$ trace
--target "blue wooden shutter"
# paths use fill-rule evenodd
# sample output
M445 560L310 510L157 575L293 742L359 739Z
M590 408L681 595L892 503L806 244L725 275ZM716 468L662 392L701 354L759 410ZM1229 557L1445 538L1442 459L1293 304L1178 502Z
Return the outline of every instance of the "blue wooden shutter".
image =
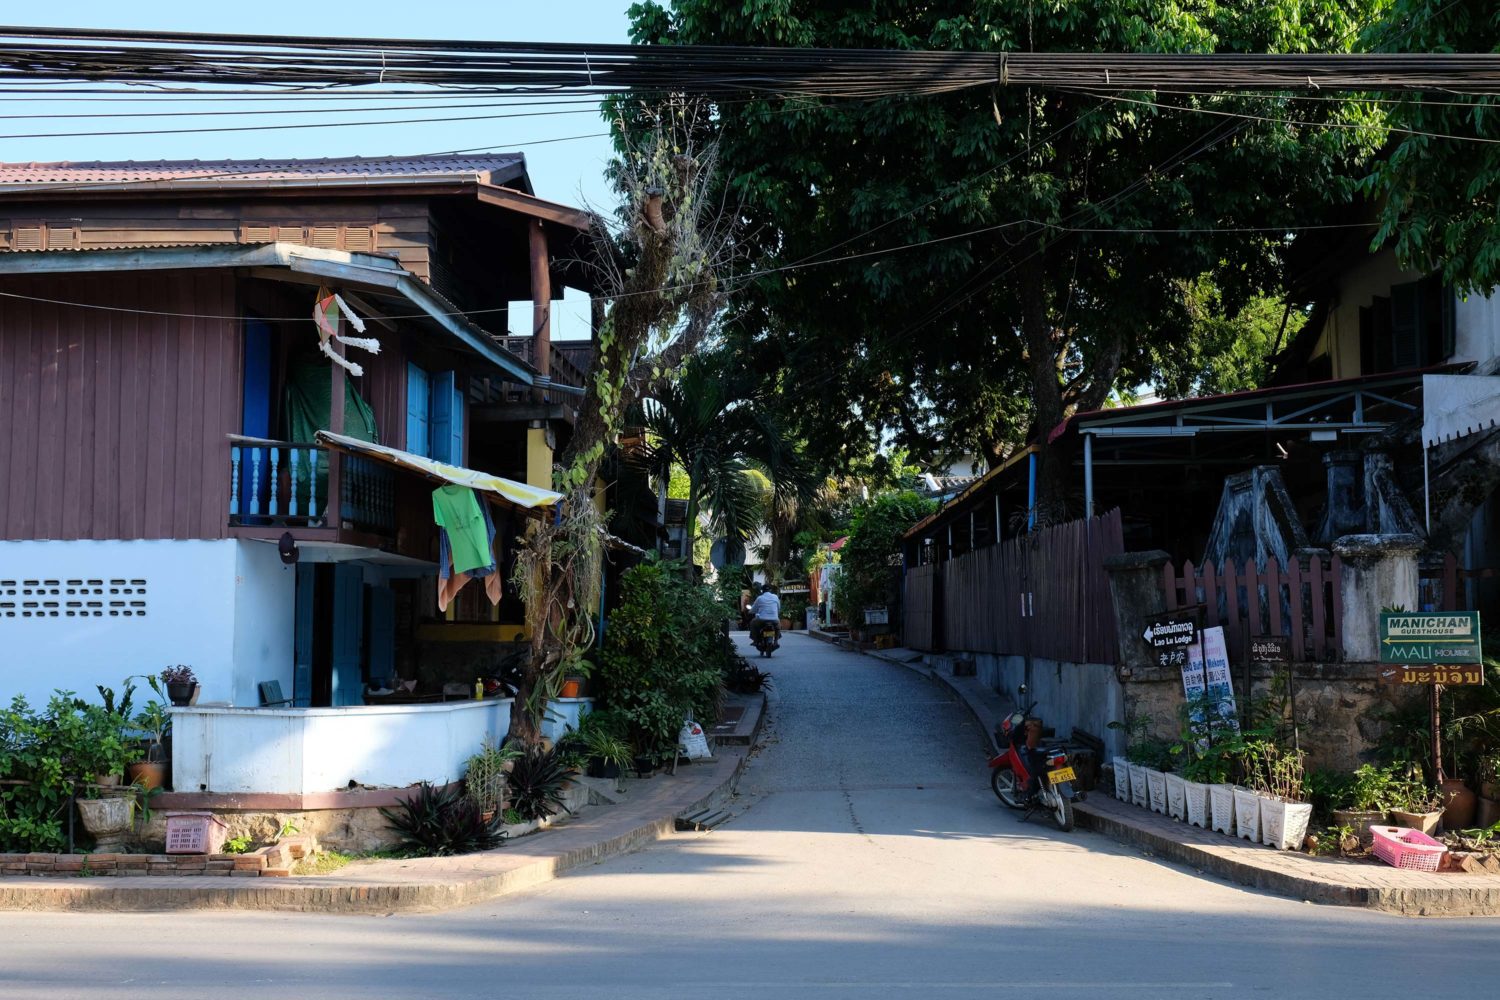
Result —
M335 707L363 704L362 651L364 588L362 568L351 564L339 563L334 565L334 594L332 664L332 691L331 704Z
M405 450L421 456L430 456L432 440L430 430L430 390L428 374L418 366L409 363L408 368L406 413L406 435Z
M298 564L296 571L294 634L294 666L292 699L294 706L309 707L312 700L312 686L314 614L315 567L308 564Z
M388 585L368 587L369 643L369 674L372 685L388 681L394 676L395 630L395 595Z
M457 387L457 377L454 371L434 373L431 379L431 446L430 457L456 465L463 465L463 398Z

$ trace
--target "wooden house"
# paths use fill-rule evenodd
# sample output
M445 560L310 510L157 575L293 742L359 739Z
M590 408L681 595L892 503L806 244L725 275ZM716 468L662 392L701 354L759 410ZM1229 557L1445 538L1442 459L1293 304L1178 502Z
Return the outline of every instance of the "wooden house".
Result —
M376 442L405 453L548 487L552 457L589 362L587 345L551 350L550 304L568 286L591 291L588 213L535 197L521 154L284 161L0 164L0 573L0 692L41 701L56 687L91 694L95 686L182 662L194 668L202 686L200 705L258 707L264 682L276 681L297 709L361 705L366 687L421 670L423 630L451 623L435 606L438 547L429 480L418 469L343 453L314 438L318 429ZM314 303L334 292L361 319L380 351L333 345L363 372L349 375L321 352ZM534 328L512 331L507 303L532 301ZM500 638L505 617L488 614L483 639ZM513 537L522 512L507 520L496 526Z

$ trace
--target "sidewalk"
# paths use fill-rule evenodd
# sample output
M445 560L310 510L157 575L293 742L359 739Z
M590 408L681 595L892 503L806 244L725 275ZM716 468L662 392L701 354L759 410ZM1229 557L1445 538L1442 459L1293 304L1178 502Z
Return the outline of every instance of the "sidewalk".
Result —
M495 851L454 857L356 862L334 874L270 879L211 879L194 876L78 878L13 877L0 879L0 909L141 911L179 909L237 909L380 914L460 907L534 887L582 865L627 853L674 833L676 817L717 805L731 796L753 746L753 739L744 745L718 746L714 761L680 765L675 776L659 774L649 780L631 780L626 798L615 806L592 808L543 832L519 839ZM747 713L744 725L758 731L765 712L763 698Z
M1399 870L1377 862L1317 857L1252 844L1198 828L1116 800L1102 786L1074 807L1079 825L1162 858L1238 884L1309 902L1369 908L1409 916L1500 916L1500 875L1479 875L1457 872L1433 873ZM953 677L926 666L918 652L900 649L863 651L868 655L915 670L946 686L969 708L992 741L996 726L1010 708L1005 699L972 677Z

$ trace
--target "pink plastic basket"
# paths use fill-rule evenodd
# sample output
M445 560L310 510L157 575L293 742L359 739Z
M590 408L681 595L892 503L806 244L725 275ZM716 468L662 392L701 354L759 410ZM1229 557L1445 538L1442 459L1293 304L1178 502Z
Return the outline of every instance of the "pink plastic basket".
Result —
M166 828L166 854L212 854L219 853L227 836L227 825L211 814L203 812L167 813Z
M1433 872L1438 870L1443 856L1447 851L1446 847L1432 837L1414 829L1388 826L1370 826L1373 837L1373 853L1380 859L1397 868Z

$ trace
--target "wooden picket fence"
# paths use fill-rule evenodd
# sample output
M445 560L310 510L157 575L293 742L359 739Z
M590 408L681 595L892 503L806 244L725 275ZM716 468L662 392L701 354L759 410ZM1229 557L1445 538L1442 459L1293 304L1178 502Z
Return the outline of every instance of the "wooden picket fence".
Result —
M1460 566L1457 558L1452 553L1446 553L1440 566L1422 566L1419 571L1419 607L1436 611L1453 611L1470 610L1472 606L1468 594L1467 582L1471 580L1485 580L1494 578L1497 574L1495 568L1468 569Z
M1115 662L1118 654L1113 603L1103 557L1123 551L1123 529L1119 510L1098 517L1047 527L1000 544L984 547L935 565L913 568L906 573L904 616L906 647L925 650L943 649L1018 655L1027 653L1066 662Z
M1262 570L1249 561L1242 567L1227 559L1219 568L1209 563L1197 568L1190 559L1175 569L1171 563L1164 565L1162 582L1168 611L1200 605L1205 609L1204 627L1224 626L1227 651L1232 661L1243 662L1250 638L1261 636L1289 636L1294 661L1329 661L1342 659L1343 613L1341 590L1342 564L1337 556L1312 555L1292 558L1284 568L1273 556Z

